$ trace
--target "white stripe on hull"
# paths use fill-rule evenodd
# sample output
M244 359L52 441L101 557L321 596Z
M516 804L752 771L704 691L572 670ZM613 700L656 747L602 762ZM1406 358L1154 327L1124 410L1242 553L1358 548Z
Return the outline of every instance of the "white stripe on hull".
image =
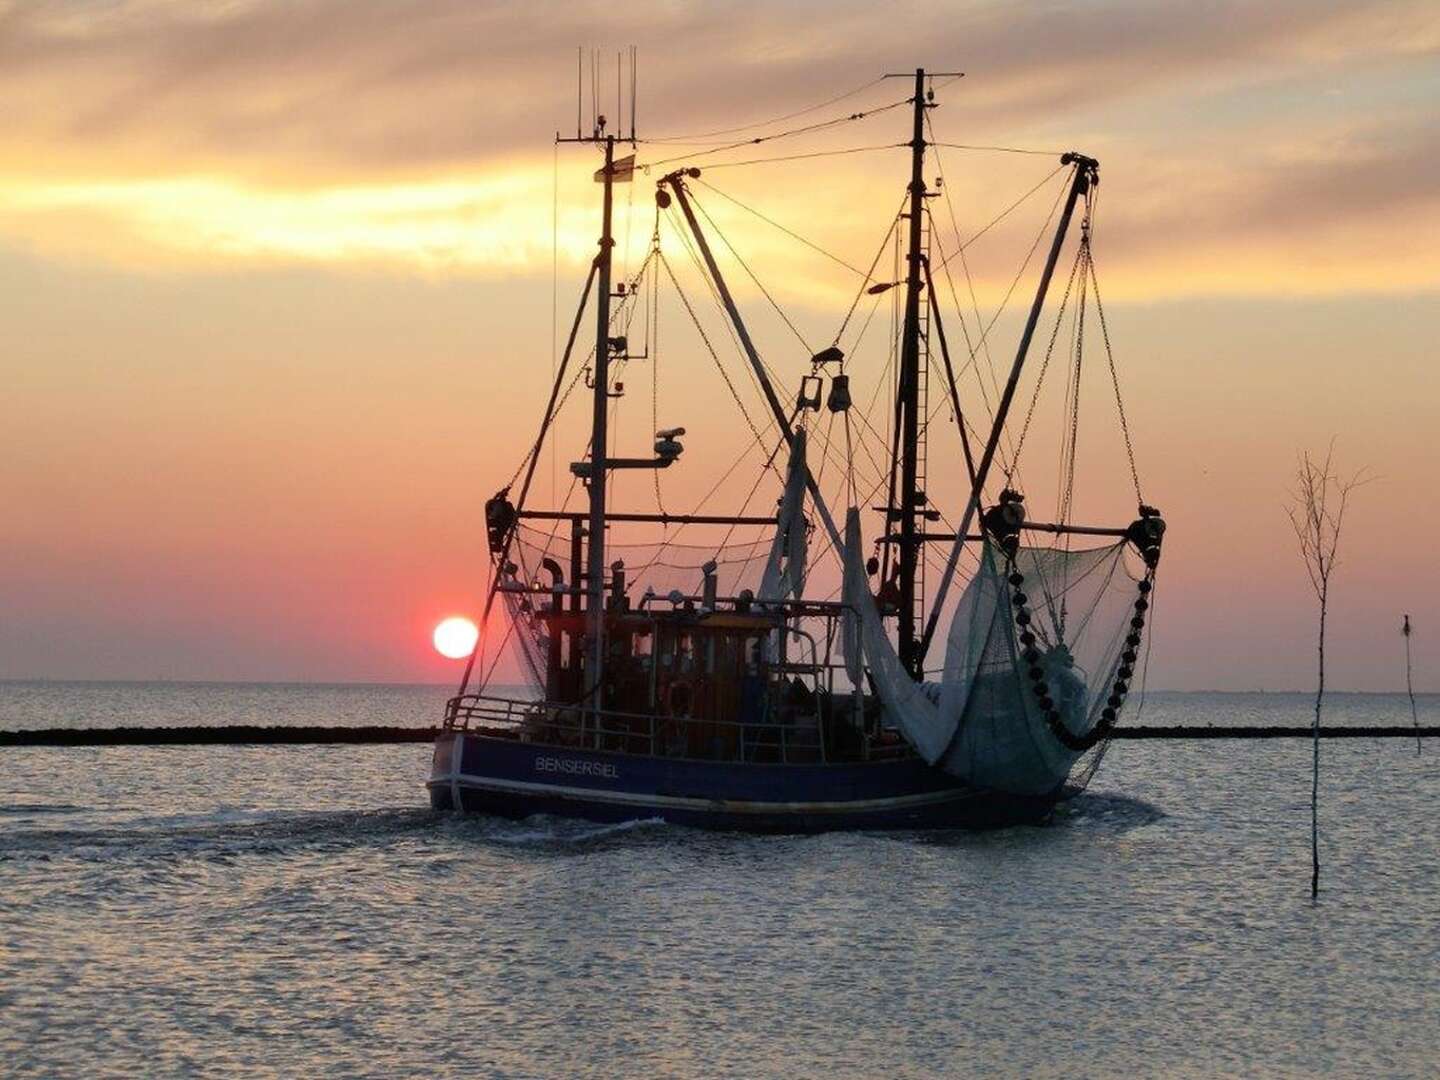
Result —
M889 797L843 801L792 802L710 799L604 790L457 774L443 778L435 778L427 783L431 786L449 785L455 794L455 807L459 807L458 791L464 787L493 791L543 795L631 806L661 807L745 814L817 814L896 809L947 803L974 796L978 793L969 789L944 790Z

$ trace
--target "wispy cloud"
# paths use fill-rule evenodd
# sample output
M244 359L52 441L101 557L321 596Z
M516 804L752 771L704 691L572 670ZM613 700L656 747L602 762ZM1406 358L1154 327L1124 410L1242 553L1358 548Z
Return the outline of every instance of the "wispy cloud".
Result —
M1423 116L1355 114L1339 125L1322 87L1424 78L1440 44L1440 23L1427 3L967 5L715 5L681 3L628 10L611 5L432 2L419 7L380 0L129 2L10 6L0 11L0 94L12 106L0 131L4 200L0 229L39 250L128 262L186 265L224 260L298 260L506 274L550 265L550 131L574 123L573 42L636 42L641 49L641 129L655 134L730 126L821 99L918 59L967 69L967 81L947 95L945 121L965 139L1106 147L1107 252L1122 287L1134 292L1433 287L1440 269L1416 239L1440 211L1424 179L1437 151ZM826 187L884 217L896 170L866 158L826 165ZM590 188L561 184L559 215L563 251L587 251ZM814 225L856 259L869 249L873 223L859 216ZM1286 139L1273 141L1274 85L1312 85L1314 107L1286 113ZM875 85L844 109L904 97L904 83ZM789 271L799 266L759 228L744 234ZM1187 125L1185 144L1139 119L1159 112ZM978 203L998 202L1006 179L985 170ZM1216 101L1240 88L1253 95L1253 109L1241 115ZM903 138L902 126L878 119L864 127L880 141Z

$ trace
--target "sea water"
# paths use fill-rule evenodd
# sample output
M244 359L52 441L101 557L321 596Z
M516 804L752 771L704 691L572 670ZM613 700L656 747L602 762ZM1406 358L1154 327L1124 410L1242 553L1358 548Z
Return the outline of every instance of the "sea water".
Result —
M1310 745L1304 741L1116 742L1090 790L1061 808L1049 825L980 833L884 833L783 837L713 834L651 822L618 827L542 818L516 822L430 813L424 788L428 746L0 748L0 1075L583 1076L1435 1076L1440 1065L1440 740L1345 739L1321 745L1322 895L1310 900ZM0 728L201 723L431 724L444 704L445 688L0 683ZM1303 724L1312 704L1304 695L1150 694L1145 723ZM1327 724L1408 724L1405 696L1332 694ZM1440 724L1440 697L1423 697L1420 722Z

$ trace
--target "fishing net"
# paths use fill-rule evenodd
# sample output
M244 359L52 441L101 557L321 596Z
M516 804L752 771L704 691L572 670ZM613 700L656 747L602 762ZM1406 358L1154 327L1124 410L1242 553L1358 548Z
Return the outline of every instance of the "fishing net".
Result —
M518 669L532 690L539 691L545 687L545 661L549 648L548 632L543 622L535 617L535 610L531 597L522 593L502 591L501 595L509 620L507 634ZM515 571L504 574L503 585L517 589L523 584Z
M1104 736L1122 706L1135 653L1127 641L1135 633L1136 605L1145 576L1131 569L1125 542L1080 551L1021 546L1011 558L987 541L983 548L980 567L961 598L949 632L943 681L928 688L941 716L955 719L955 728L936 765L979 786L1024 794L1053 792L1069 775L1076 762Z
M664 598L675 589L687 597L702 594L706 564L713 561L718 595L729 597L746 588L759 589L772 541L768 535L752 539L718 544L687 544L670 541L642 542L610 541L606 546L607 560L623 562L626 578L626 590L633 606L648 593ZM516 566L516 577L534 587L549 588L552 584L552 574L545 569L544 561L550 558L567 578L570 572L570 538L567 532L554 534L521 524L512 543L511 560ZM551 602L541 595L541 603Z
M948 632L945 670L939 682L915 683L901 665L861 574L859 545L846 542L847 604L856 610L865 659L886 714L927 761L980 788L1024 795L1049 795L1063 785L1082 756L1098 744L1118 715L1131 673L1150 579L1131 567L1125 542L1084 550L1020 547L1011 558L987 540L982 545L979 567L959 601Z

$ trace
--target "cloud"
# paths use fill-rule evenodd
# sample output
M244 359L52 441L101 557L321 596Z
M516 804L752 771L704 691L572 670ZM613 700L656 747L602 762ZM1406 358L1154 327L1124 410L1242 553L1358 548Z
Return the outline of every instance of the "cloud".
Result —
M981 129L1053 118L1100 99L1172 92L1208 78L1252 77L1293 63L1320 66L1433 53L1440 48L1440 32L1422 4L1301 3L1194 5L1141 4L901 6L881 14L870 4L649 5L634 11L603 4L484 3L438 0L418 6L381 0L261 0L211 3L128 2L12 6L6 15L0 46L0 89L10 106L4 152L41 149L140 171L190 166L258 176L332 176L337 170L450 171L542 141L574 113L573 44L635 41L641 49L642 105L646 130L693 130L781 112L915 62L913 42L924 39L929 60L970 70L964 94L968 120Z
M1123 182L1131 199L1107 199L1103 227L1104 246L1117 254L1123 290L1136 295L1163 293L1154 276L1171 275L1171 292L1323 294L1341 292L1412 291L1440 286L1440 255L1428 239L1440 217L1440 192L1430 180L1440 166L1440 134L1428 126L1405 124L1269 146L1242 161L1206 159L1193 154L1159 163L1137 163Z
M1419 248L1413 217L1437 212L1417 178L1434 153L1422 123L1392 114L1345 130L1336 164L1305 153L1307 134L1332 135L1334 104L1319 90L1290 133L1291 154L1254 148L1268 133L1275 83L1394 80L1440 51L1440 29L1425 3L961 5L775 4L644 6L347 0L127 1L0 8L0 93L11 106L0 140L0 230L44 253L178 267L234 261L298 261L496 275L550 266L550 133L574 115L573 42L637 42L641 53L641 132L703 131L785 113L914 62L914 42L926 42L924 60L966 68L968 79L944 94L944 121L961 141L1079 142L1106 149L1107 251L1124 292L1426 287L1438 280L1434 258ZM779 211L815 209L802 184L823 175L839 220L806 223L852 259L866 259L886 209L858 216L853 207L889 205L896 161L846 158L737 185ZM776 234L752 223L735 225L746 248L812 303L842 304L851 280L815 275ZM593 187L569 150L557 199L560 248L576 263L593 251ZM894 112L822 135L767 145L765 153L905 138ZM1001 206L1014 192L1014 174L965 162L974 207ZM877 84L806 120L905 98L903 80ZM1356 257L1322 274L1293 272L1339 250ZM1245 91L1255 108L1242 116L1216 99ZM1010 271L993 270L979 283L987 296L999 292ZM1179 146L1154 116L1191 136ZM646 149L650 159L685 150L669 144ZM1244 273L1226 256L1244 250ZM1385 252L1402 256L1386 275Z

